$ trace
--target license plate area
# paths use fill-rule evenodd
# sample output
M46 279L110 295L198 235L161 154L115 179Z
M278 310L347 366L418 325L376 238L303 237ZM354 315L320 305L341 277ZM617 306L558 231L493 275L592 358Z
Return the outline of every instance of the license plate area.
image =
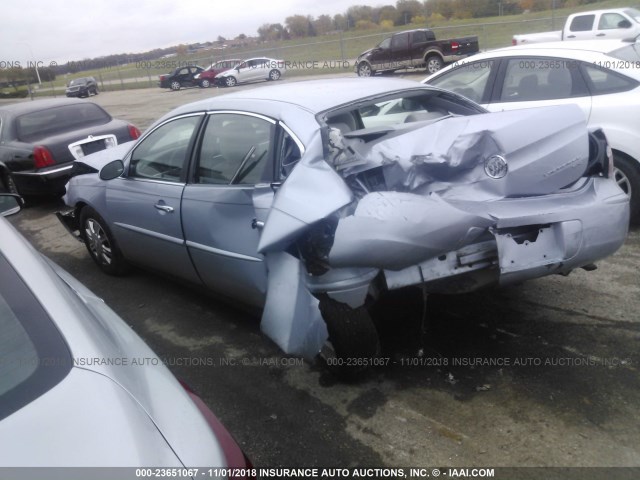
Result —
M69 149L75 160L91 154L110 148L117 146L118 143L115 135L110 134L108 135L93 136L91 135L86 138L68 145Z

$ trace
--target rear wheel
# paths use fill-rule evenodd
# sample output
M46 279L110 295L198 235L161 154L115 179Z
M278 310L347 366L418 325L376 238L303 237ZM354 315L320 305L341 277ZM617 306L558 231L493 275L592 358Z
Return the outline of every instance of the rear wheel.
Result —
M614 153L614 178L616 182L620 187L630 198L631 223L636 224L640 223L640 164L630 158Z
M172 81L170 85L171 90L177 91L180 90L181 86L180 82L178 81Z
M104 219L93 209L87 206L82 209L80 213L80 222L81 234L88 251L92 258L102 271L110 275L121 275L127 272L130 267L122 255L113 236L108 227Z
M281 76L281 74L279 70L274 69L270 71L269 76L269 80L270 80L274 81L279 79Z
M444 65L442 60L439 56L435 55L430 55L426 60L426 69L429 74L435 73L441 69L442 69L443 65Z
M353 379L356 374L365 370L372 365L372 359L377 357L380 352L380 344L377 330L367 310L362 306L355 309L324 296L320 301L319 307L326 324L329 335L329 340L320 353L330 371L337 376L342 378Z

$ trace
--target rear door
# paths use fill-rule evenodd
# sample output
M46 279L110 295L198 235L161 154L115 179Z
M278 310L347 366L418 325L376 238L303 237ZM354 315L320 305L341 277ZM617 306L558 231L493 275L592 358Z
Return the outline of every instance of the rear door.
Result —
M273 119L259 115L233 111L209 113L198 143L198 151L190 177L183 194L182 211L183 225L187 246L196 268L206 286L217 292L253 305L261 306L266 292L266 269L262 256L257 251L260 231L257 224L257 216L253 201L257 191L263 196L261 203L266 207L261 217L266 216L270 194L265 199L264 194L270 192L274 175L275 144L277 125Z
M156 128L141 140L127 159L128 168L127 175L107 182L106 199L106 216L124 256L135 263L198 283L199 279L189 258L181 225L181 200L187 172L188 159L204 114L191 114L171 119Z

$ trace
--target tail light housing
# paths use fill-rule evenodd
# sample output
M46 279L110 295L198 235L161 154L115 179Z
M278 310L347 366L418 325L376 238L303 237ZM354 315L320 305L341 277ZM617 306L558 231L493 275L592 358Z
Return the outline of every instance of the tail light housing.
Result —
M460 46L461 45L457 42L453 41L452 43L451 41L451 49L454 50L458 50Z
M34 165L36 169L43 168L55 164L55 161L51 153L46 147L42 146L36 146L33 151Z
M228 431L215 415L204 402L184 381L179 379L180 383L206 420L209 426L214 433L225 455L227 462L227 467L233 469L238 469L244 472L253 470L254 466ZM234 477L234 479L252 479L257 478L248 476L242 477Z
M128 131L130 136L132 140L135 140L139 138L141 134L140 130L136 127L133 125L128 125Z
M512 46L516 46L517 44L517 43L516 39L512 39Z

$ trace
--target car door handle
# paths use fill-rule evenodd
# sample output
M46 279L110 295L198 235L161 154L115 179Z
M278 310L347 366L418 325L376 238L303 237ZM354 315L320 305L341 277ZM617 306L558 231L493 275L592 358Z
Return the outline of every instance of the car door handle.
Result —
M577 36L573 35L569 35L569 36L566 37L568 38L574 38Z
M600 33L595 36L601 37L602 36L606 36L606 34L604 33Z
M161 210L168 213L172 213L174 210L174 208L170 206L162 204L156 204L154 205L156 209Z

